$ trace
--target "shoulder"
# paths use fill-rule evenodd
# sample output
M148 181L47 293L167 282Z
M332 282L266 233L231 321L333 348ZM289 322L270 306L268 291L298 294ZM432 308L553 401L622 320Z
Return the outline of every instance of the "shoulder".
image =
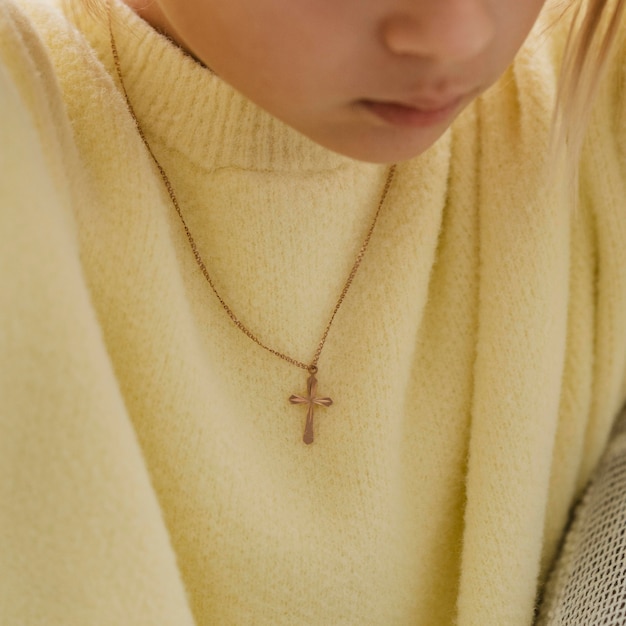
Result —
M70 150L71 129L68 121L57 67L52 50L46 41L49 30L70 28L59 10L47 2L17 2L13 0L0 0L0 92L3 96L0 100L0 133L3 137L2 151L6 156L12 143L22 142L23 147L48 155L53 152L66 152ZM55 158L50 158L48 164L54 168Z
M0 172L0 248L8 267L16 269L28 250L33 257L41 256L40 239L51 234L52 225L66 233L70 247L74 246L74 220L71 213L72 199L81 178L81 168L75 145L73 128L68 116L54 56L46 40L49 31L68 27L61 13L48 3L28 3L12 0L0 0Z
M0 0L0 59L2 63L14 76L14 80L18 81L22 77L20 70L34 66L43 71L51 69L51 52L45 41L48 31L64 27L68 29L68 24L60 10L51 3L40 0Z

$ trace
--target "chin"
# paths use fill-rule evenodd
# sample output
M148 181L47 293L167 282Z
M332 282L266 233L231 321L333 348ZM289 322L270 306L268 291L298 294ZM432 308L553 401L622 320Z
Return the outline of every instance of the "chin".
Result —
M402 132L385 128L349 133L337 133L330 137L309 137L324 147L352 159L369 163L382 164L391 164L409 160L422 154L435 144L448 129L451 124L444 124L434 128L422 129L418 132Z

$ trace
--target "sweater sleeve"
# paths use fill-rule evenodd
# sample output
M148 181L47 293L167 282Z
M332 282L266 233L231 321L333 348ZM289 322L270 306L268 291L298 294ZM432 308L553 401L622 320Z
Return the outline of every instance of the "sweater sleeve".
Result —
M0 545L0 624L61 626L134 624L190 626L193 622L162 515L113 371L81 266L81 250L72 208L84 198L84 178L57 82L43 43L21 8L0 0Z

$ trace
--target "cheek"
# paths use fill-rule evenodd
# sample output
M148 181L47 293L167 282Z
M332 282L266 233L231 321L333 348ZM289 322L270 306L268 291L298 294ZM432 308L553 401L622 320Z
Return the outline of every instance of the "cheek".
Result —
M486 88L497 81L510 65L524 43L537 20L545 0L506 0L501 2L494 0L494 17L496 24L496 35L490 47L476 65L469 64L477 69L478 74L484 73L485 80L482 87Z
M290 122L294 116L301 117L345 101L351 92L350 83L355 80L353 56L347 37L335 36L311 24L294 27L278 22L271 24L266 22L254 28L242 26L228 31L222 30L211 43L199 43L197 55L219 75L241 93L279 117L288 117ZM317 32L325 35L314 36Z
M197 54L214 57L216 63L225 63L229 58L239 62L246 61L253 66L267 65L270 59L274 65L285 56L291 56L309 50L313 55L320 47L320 38L331 39L327 26L333 21L324 21L323 16L311 10L305 10L306 2L288 2L281 0L193 0L182 3L177 0L160 0L162 4L170 5L173 11L168 16L172 24Z
M498 3L498 20L500 33L499 37L508 53L513 57L519 48L521 47L537 20L544 4L545 0L507 0L507 2Z

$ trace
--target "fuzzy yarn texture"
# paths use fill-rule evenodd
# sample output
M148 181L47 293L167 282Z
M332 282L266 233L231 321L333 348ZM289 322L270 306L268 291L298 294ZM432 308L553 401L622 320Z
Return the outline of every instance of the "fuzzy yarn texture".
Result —
M335 404L318 412L314 445L301 444L305 412L287 399L305 390L306 374L260 349L234 327L202 278L154 164L145 152L114 75L106 18L87 13L79 0L57 6L48 0L0 0L0 624L10 626L407 625L526 626L533 621L537 594L575 501L596 466L626 394L626 145L623 44L609 68L583 150L578 208L573 212L565 179L546 180L545 159L565 26L541 21L503 78L467 110L428 152L401 165L359 273L331 330L319 367L319 391ZM353 161L319 147L262 111L145 24L122 4L114 4L114 24L126 86L149 141L171 180L186 218L219 290L241 319L269 345L309 361L374 212L387 167Z
M545 597L536 626L581 626L590 625L623 626L626 622L626 413L623 412L616 425L610 443L581 500L576 508L557 561L545 589Z

